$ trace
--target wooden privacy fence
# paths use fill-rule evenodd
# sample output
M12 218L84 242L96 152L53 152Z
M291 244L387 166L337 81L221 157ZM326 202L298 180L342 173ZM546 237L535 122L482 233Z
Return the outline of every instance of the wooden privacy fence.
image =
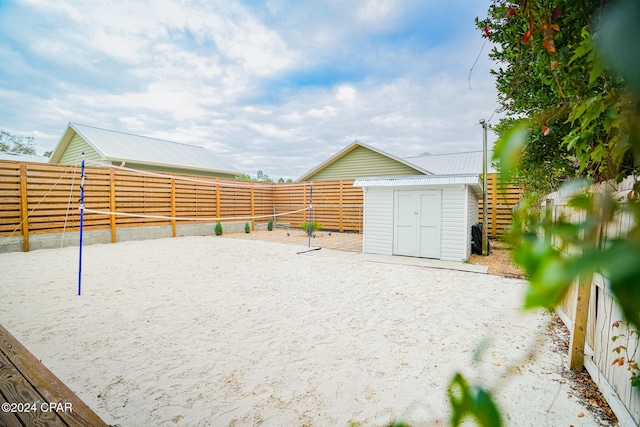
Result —
M179 175L162 175L114 167L110 168L86 166L84 230L111 230L111 241L116 242L117 228L143 226L170 226L174 237L178 224L215 223L215 218L222 218L222 222L250 222L253 230L257 223L266 223L270 216L277 215L276 224L298 227L300 223L309 219L308 207L312 204L312 220L321 222L325 229L352 232L361 232L363 217L363 190L352 186L353 180L274 184ZM80 166L51 164L0 161L0 237L22 236L24 250L29 251L29 235L79 230ZM500 186L495 175L488 175L489 201L488 224L489 235L495 237L505 232L511 224L512 209L520 194L519 189L509 186Z
M279 214L278 221L296 227L308 218L308 211L288 215L284 213L308 208L313 197L313 220L322 222L326 228L342 231L361 231L362 201L361 189L352 187L353 181L344 181L309 183L273 184L178 175L166 176L117 168L106 168L87 166L85 173L85 210L83 228L87 230L111 229L112 242L116 242L117 228L144 226L170 226L175 237L177 224L203 223L215 223L218 217L223 222L250 222L253 229L256 223L267 223L270 216ZM0 161L0 238L21 234L25 251L29 250L29 235L79 230L80 166Z
M361 188L353 187L353 180L345 181L325 181L308 183L303 187L299 185L287 187L276 186L274 196L274 212L278 214L303 209L308 206L311 196L313 200L312 220L322 223L325 229L344 231L362 231L363 197ZM276 218L277 224L295 226L304 221L308 221L310 212L306 211L299 213Z
M509 229L512 223L513 209L518 202L522 192L520 188L510 185L501 183L497 174L487 174L487 181L488 192L487 201L488 208L487 219L487 228L489 237L496 237L505 234ZM483 201L480 197L479 204L479 213L478 222L482 224L482 215Z
M607 290L607 278L596 274L590 286L582 289L587 294L578 298L581 288L575 283L556 310L572 334L582 334L586 345L584 360L585 366L615 412L622 426L640 424L640 388L631 386L631 372L624 367L614 365L612 361L621 356L612 350L621 345L621 341L614 341L613 336L629 333L622 321L619 327L614 328L613 323L623 319L622 313L615 299ZM567 199L556 192L548 196L543 206L555 220L562 215L565 219L579 221L584 219L577 211L566 205ZM600 240L626 235L633 226L633 219L630 212L619 212L600 235ZM587 312L586 328L576 328L576 315L581 309ZM608 188L609 191L627 192L632 189L632 180L626 180L615 188ZM627 346L631 351L638 346L638 336L633 334ZM589 307L579 307L580 300L585 301L588 297ZM595 187L592 192L603 191L602 187ZM572 342L581 340L572 335ZM552 240L552 244L560 243ZM636 360L640 354L636 354Z

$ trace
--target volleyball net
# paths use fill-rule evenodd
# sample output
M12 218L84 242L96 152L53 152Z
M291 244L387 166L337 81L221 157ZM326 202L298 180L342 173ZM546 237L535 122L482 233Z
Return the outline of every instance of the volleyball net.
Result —
M38 247L45 248L56 240L59 247L70 244L75 237L69 236L70 231L84 233L94 243L112 241L136 239L143 235L138 228L153 226L163 226L158 232L148 228L153 236L165 236L214 234L215 223L222 222L225 232L244 231L247 222L251 224L251 231L265 229L270 221L277 228L299 228L303 222L315 221L323 224L323 230L357 232L362 229L362 189L352 187L352 181L267 183L208 177L181 175L143 171L82 158L72 165L61 165L30 163L0 163L0 176L5 176L7 189L18 196L0 201L0 208L5 218L0 225L0 248L21 245L26 252L36 239ZM46 233L46 238L35 238ZM59 234L60 240L51 238Z
M86 165L108 167L112 171L110 177L105 177L103 170L89 170L88 183L85 190L85 225L87 229L103 227L108 223L110 227L120 227L217 222L250 222L253 230L272 221L276 228L297 228L302 222L315 221L322 223L325 229L352 232L362 230L362 197L360 189L354 189L349 181L333 182L266 183L203 177L174 175L136 170L86 159ZM105 181L111 181L109 190L105 185ZM90 175L97 172L96 180Z
M0 200L0 208L4 218L0 227L0 247L24 245L25 252L29 250L30 237L39 244L43 240L34 236L44 234L49 235L47 242L53 242L52 235L62 235L59 247L65 243L64 233L78 232L80 227L79 199L84 201L83 229L87 231L111 229L115 233L128 228L152 226L180 226L213 222L250 222L253 230L265 226L272 218L275 226L297 228L301 222L310 220L322 223L327 230L354 232L362 230L362 190L351 185L352 181L282 183L272 184L207 177L175 175L136 170L86 159L84 194L80 195L81 167L79 158L75 165L0 163L0 176L11 177L6 183L7 191L17 196Z

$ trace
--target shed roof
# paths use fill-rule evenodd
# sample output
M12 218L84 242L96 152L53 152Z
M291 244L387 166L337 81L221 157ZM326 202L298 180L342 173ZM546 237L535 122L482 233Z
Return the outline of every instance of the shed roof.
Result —
M80 136L99 153L104 161L117 162L128 162L151 165L164 166L175 166L190 170L200 170L239 174L238 170L222 159L203 147L142 136L85 125L74 123L69 123L65 132L59 141L51 157L51 163L58 162L75 133Z
M352 186L359 187L397 187L420 186L454 185L456 184L471 185L476 191L481 191L481 184L479 175L473 173L469 174L432 175L392 177L366 178L357 178Z
M482 166L483 156L483 150L465 152L430 155L426 155L410 157L405 157L404 160L424 169L436 175L453 174L482 174L483 170ZM495 168L491 165L491 160L493 153L490 149L488 152L488 174L497 172Z

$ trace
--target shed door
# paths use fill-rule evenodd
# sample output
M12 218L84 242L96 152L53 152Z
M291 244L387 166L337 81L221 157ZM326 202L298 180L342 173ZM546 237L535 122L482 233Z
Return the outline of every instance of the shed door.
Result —
M430 258L440 258L440 234L441 190L423 190L421 191L396 191L394 195L394 254Z

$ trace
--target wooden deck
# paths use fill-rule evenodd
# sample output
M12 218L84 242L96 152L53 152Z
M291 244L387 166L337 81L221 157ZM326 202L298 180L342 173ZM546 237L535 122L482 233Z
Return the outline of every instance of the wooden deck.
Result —
M105 422L4 328L0 324L0 403L3 407L0 411L0 426L14 427L33 426L108 426Z

